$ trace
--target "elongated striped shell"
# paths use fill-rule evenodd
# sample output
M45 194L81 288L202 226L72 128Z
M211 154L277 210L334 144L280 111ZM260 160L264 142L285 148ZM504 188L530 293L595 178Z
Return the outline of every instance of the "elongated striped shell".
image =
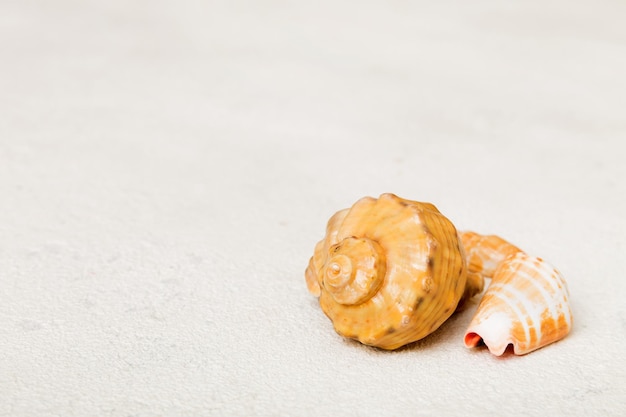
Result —
M494 355L501 356L508 346L512 344L514 353L520 355L528 353L561 339L569 333L572 323L572 316L567 285L559 271L540 258L530 256L497 236L482 236L471 233L461 233L464 244L467 248L470 266L470 270L482 272L493 276L492 281L480 303L478 309L465 334L464 340L466 347L475 347L482 341Z
M468 281L464 254L454 225L431 204L402 199L392 194L384 194L377 199L366 197L358 201L349 209L338 211L328 222L325 238L317 244L305 274L307 285L312 294L319 297L320 306L333 323L335 330L340 334L383 349L394 349L422 338L436 330L454 311L462 297L470 297L482 290L482 277L473 274Z

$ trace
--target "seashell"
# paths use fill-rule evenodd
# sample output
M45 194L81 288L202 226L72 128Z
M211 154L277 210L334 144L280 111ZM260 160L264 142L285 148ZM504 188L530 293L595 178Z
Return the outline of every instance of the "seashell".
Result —
M402 199L392 194L383 194L377 199L366 197L359 200L350 208L339 211L328 220L325 237L316 246L305 273L308 289L319 301L322 310L331 320L335 329L340 335L358 340L362 343L386 349L394 349L422 338L436 330L455 310L460 301L482 291L484 278L479 274L468 274L463 250L455 227L434 205Z
M494 235L481 235L474 232L464 231L459 234L466 253L469 270L487 277L493 277L496 269L505 259L521 251L520 249L501 238Z
M465 334L464 342L467 347L476 347L482 340L491 353L498 356L502 355L508 346L513 345L514 354L522 355L545 346L561 339L569 333L572 325L572 315L569 303L569 295L566 282L558 270L540 258L531 256L520 250L497 236L483 236L470 232L459 234L467 251L470 271L493 277Z

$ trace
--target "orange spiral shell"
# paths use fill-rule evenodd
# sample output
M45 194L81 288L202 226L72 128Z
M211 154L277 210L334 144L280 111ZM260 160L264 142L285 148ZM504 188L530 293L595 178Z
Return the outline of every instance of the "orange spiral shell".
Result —
M422 338L436 330L455 310L460 300L482 290L482 278L473 276L468 285L465 258L457 232L452 223L431 204L402 199L392 194L383 194L377 199L367 197L358 201L349 209L339 211L329 220L325 238L316 245L315 252L305 273L308 288L313 295L318 296L321 308L333 323L335 330L340 334L383 349L394 349Z

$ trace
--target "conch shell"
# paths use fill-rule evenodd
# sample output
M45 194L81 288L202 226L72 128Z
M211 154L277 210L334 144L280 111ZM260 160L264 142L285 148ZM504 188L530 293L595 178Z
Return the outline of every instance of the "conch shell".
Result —
M480 274L467 274L466 259L456 229L450 221L440 213L434 205L402 199L392 194L383 194L377 199L366 197L359 200L351 208L338 211L328 222L325 238L317 244L305 274L308 290L319 299L321 308L333 323L335 330L343 336L356 339L365 344L387 349L394 349L422 338L436 330L455 310L460 301L482 291L483 279Z
M460 233L463 244L467 251L469 270L493 278L479 305L478 309L465 334L464 342L467 347L475 347L483 341L491 353L498 356L502 355L510 344L517 355L525 354L561 339L569 333L572 325L572 315L568 301L569 295L566 283L560 272L540 258L530 256L504 240L496 236L482 236L472 232Z

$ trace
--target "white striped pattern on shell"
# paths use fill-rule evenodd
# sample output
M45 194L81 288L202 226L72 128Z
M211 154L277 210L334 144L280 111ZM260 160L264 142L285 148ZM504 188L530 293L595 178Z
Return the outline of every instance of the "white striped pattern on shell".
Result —
M513 345L514 353L520 355L525 354L561 339L569 333L572 325L572 316L568 301L569 295L566 282L558 270L540 258L530 256L520 251L501 262L493 275L492 281L481 301L477 311L466 332L464 340L467 347L477 346L482 340L493 355L501 356L509 345Z

